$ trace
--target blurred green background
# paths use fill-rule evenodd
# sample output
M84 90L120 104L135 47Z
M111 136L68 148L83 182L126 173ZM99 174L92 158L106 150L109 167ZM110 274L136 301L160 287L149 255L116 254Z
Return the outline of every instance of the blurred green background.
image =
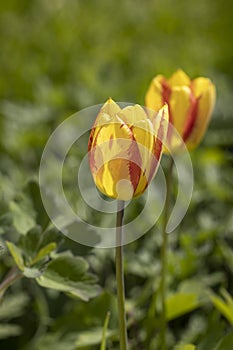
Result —
M206 136L200 148L192 153L195 178L193 200L188 213L178 230L170 236L168 290L170 307L168 336L170 349L180 342L197 344L197 350L214 349L218 345L221 350L233 349L232 323L233 305L231 297L226 292L233 295L232 203L233 97L233 7L232 2L216 0L177 1L167 0L121 0L117 2L106 0L93 1L75 0L9 0L0 2L0 34L1 38L0 61L1 72L0 89L0 219L1 258L0 273L2 280L14 263L5 247L5 241L10 240L16 243L35 225L42 225L40 221L46 217L45 213L39 213L39 194L28 190L28 180L37 181L40 158L49 135L61 121L80 109L104 102L110 95L114 100L144 104L144 95L153 76L160 73L169 76L178 68L182 68L190 77L209 76L217 86L217 104ZM116 340L117 317L116 313L113 254L112 250L90 250L69 241L57 233L60 252L70 250L75 255L83 255L89 263L91 271L98 276L103 291L98 297L87 303L71 299L63 294L40 287L29 277L14 284L6 294L5 314L0 312L0 343L2 349L70 350L77 349L98 349L106 311L111 310L110 328L108 349L119 349ZM159 331L156 296L160 267L159 250L161 242L158 230L154 230L138 241L126 247L126 282L130 327L129 333L131 349L155 350ZM223 299L215 299L211 293L224 294ZM227 334L227 347L221 344L221 338Z

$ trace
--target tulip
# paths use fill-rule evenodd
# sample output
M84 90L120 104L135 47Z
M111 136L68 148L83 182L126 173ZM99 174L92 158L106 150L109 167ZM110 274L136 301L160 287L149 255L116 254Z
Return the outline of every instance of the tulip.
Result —
M129 200L134 197L140 196L144 192L156 173L162 154L162 145L167 136L168 114L168 109L167 105L162 106L158 113L154 113L146 112L140 105L128 106L122 109L110 98L102 107L96 119L91 131L88 145L90 169L95 183L98 189L106 196L120 200Z
M177 70L168 80L162 75L157 75L152 81L146 94L145 105L149 108L157 110L165 103L168 103L169 113L169 121L174 128L170 127L169 128L166 142L171 151L177 151L183 142L185 143L188 150L192 150L199 144L203 137L207 128L215 104L216 94L215 86L210 79L203 77L199 77L193 80L192 80L181 70ZM174 127L180 136L180 141L177 141L176 133Z

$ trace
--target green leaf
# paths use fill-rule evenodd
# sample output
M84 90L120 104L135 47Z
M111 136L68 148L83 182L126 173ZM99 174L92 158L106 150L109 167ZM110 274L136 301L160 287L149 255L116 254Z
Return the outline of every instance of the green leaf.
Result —
M195 350L196 348L196 346L192 344L182 344L177 346L176 345L175 350Z
M100 344L102 339L102 329L100 328L96 328L89 331L84 331L79 333L75 343L76 347L76 349L81 349L84 347L96 345ZM119 333L117 332L112 330L108 330L106 333L106 338L116 337L115 336Z
M40 247L44 247L44 246L54 242L58 245L64 237L55 227L50 227L52 228L48 229L44 232L43 231L42 240L40 244Z
M226 290L222 290L222 294L224 298L224 299L221 298L214 294L212 294L210 298L215 307L219 310L222 315L229 321L232 326L233 324L233 300L231 296Z
M15 262L21 271L25 270L24 269L24 265L23 254L20 248L19 248L14 244L11 242L7 241L6 244Z
M37 277L41 276L42 272L39 269L35 268L31 268L25 267L24 270L23 275L28 278L39 278Z
M42 233L42 230L40 226L36 225L36 226L29 230L26 234L26 235L21 238L24 244L24 249L29 255L33 255L35 251L36 251L39 244Z
M44 287L66 292L73 296L78 297L86 301L97 294L100 288L90 282L89 276L86 272L88 268L88 264L83 258L64 255L58 257L50 262L47 267L44 273L36 280L40 285Z
M77 333L71 333L64 335L57 333L47 333L37 342L36 347L37 350L65 350L63 349L70 350L87 349L91 346L98 345L101 343L102 335L102 328L94 328L89 331L85 331ZM116 338L119 332L111 330L106 331L106 338Z
M201 304L200 300L197 294L195 293L177 293L167 298L166 303L167 316L166 316L168 320L171 320L176 318L189 312L194 310L200 306Z
M0 216L0 235L3 234L5 234L9 229L12 225L12 220L13 222L12 215L9 213L7 213Z
M45 211L43 203L41 198L39 185L37 181L35 180L30 180L28 183L26 188L31 197L32 202L36 213L36 221L40 226L41 224L42 229L45 229L47 226L50 220L48 216L46 211Z
M233 338L233 332L231 332L222 338L214 349L215 350L232 350Z
M31 265L34 264L44 258L48 255L54 250L55 250L57 246L56 243L51 243L49 244L44 247L40 249L38 253L33 260L32 259Z
M95 297L100 294L101 290L100 286L99 286L95 284L89 284L81 282L76 284L76 288L72 290L71 290L66 294L68 295L75 298L79 298L83 300L83 301L87 301L90 299Z
M0 240L0 258L2 255L6 255L4 254L8 251L7 250L4 243Z
M13 223L18 232L24 234L29 230L35 226L35 221L33 216L34 214L33 210L31 210L29 201L25 199L25 200L20 201L20 204L17 203L13 201L9 203L10 210L13 216Z
M0 339L5 339L11 337L17 336L21 334L22 332L22 330L20 326L13 324L0 324Z
M3 301L0 305L0 320L8 320L12 318L18 317L22 315L27 304L28 304L29 298L25 293L18 293L18 294L7 296L3 299Z

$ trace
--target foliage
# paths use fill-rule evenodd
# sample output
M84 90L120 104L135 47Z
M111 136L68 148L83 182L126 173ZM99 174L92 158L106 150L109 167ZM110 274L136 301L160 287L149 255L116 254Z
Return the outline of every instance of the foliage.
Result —
M230 2L210 1L180 1L175 4L171 0L119 1L116 6L112 1L53 0L11 0L0 3L1 66L0 99L0 275L1 282L0 327L0 347L5 350L100 349L118 349L118 325L115 289L114 250L94 249L82 246L64 236L53 227L43 207L38 184L38 168L45 143L55 127L68 116L85 107L104 102L110 95L114 100L144 103L144 94L152 77L159 73L169 75L181 66L190 76L210 76L217 87L217 106L207 134L201 147L191 154L195 178L193 197L187 214L179 228L169 236L167 313L168 325L167 334L169 349L197 350L231 350L233 346L232 323L233 254L232 173L232 110L233 69L232 62L232 6ZM155 350L158 344L160 312L159 274L161 238L159 228L155 227L145 236L125 247L125 275L129 337L131 349ZM74 148L68 159L68 169L63 173L68 196L81 208L82 202L75 198L70 174L86 149ZM126 221L137 214L143 205L143 199L136 202L131 212L126 212ZM92 217L104 226L106 218ZM147 216L153 217L153 209ZM166 169L166 158L162 164ZM108 311L112 315L108 321Z

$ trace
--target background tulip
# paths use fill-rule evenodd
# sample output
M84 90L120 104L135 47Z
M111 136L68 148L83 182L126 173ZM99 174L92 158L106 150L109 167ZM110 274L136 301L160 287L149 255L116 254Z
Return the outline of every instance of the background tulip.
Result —
M215 104L216 93L214 84L208 78L200 77L192 80L181 70L177 70L168 80L162 75L157 75L152 81L146 94L145 103L147 107L157 110L165 103L167 103L169 108L169 121L179 133L189 150L195 148L199 143L204 135ZM180 141L177 141L171 127L170 127L168 132L167 141L173 151L180 146Z
M168 115L168 110L167 105L162 106L158 113L149 113L148 115L140 105L128 106L122 109L110 98L101 109L94 124L90 135L88 147L90 168L96 185L101 192L110 197L122 200L127 200L140 195L144 192L155 174L162 154L162 145L167 135Z

